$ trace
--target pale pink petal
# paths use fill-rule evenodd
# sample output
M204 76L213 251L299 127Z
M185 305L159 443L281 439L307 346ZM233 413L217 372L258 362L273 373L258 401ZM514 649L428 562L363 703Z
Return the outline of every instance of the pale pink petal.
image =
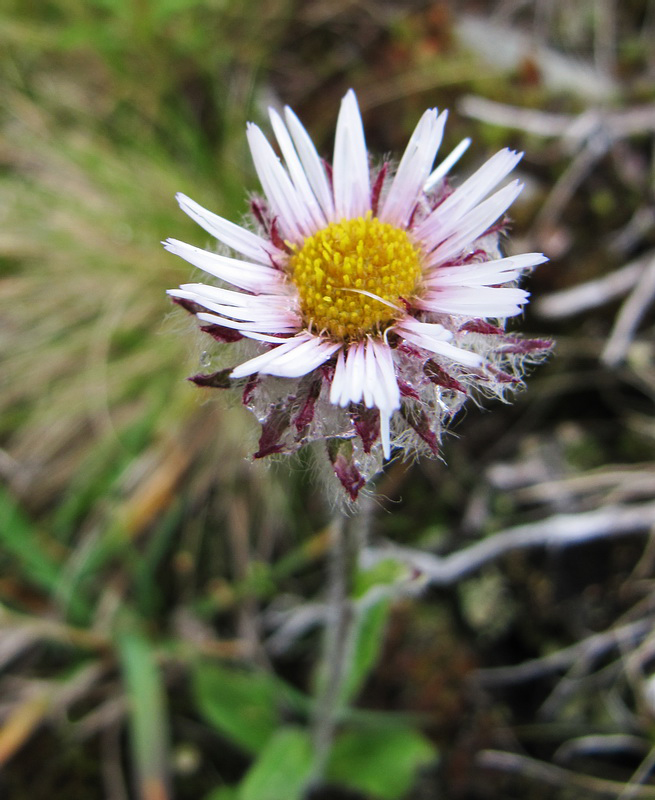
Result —
M426 267L432 267L451 259L458 255L469 245L478 238L509 208L523 188L523 184L518 181L514 181L490 197L465 215L459 222L456 229L449 238L444 241L429 254ZM435 238L435 242L441 240L440 235Z
M272 325L275 331L283 332L296 331L301 327L302 323L300 316L286 308L273 305L267 306L240 306L221 304L207 298L204 294L191 292L183 290L172 290L167 293L174 297L187 299L202 306L208 310L214 312L232 320L257 323L267 327L261 329L270 331Z
M301 201L305 206L316 230L326 227L327 220L312 190L306 174L285 124L275 110L271 108L269 114L274 132L294 186L297 191Z
M400 407L400 393L397 381L391 348L384 342L370 339L367 346L367 357L371 353L373 357L376 375L376 380L371 384L370 389L373 396L373 404L379 408L380 428L380 435L385 459L391 456L390 432L390 420L393 412Z
M516 165L523 155L504 148L490 159L436 208L417 228L415 232L416 237L423 242L426 249L431 250L437 244L443 241L457 229L463 217L490 193L497 185Z
M195 315L199 320L205 322L236 330L244 335L252 333L257 334L292 334L297 332L297 326L291 326L286 330L282 330L283 324L278 318L262 319L255 322L247 322L240 320L236 320L208 312L200 312ZM279 338L274 340L279 341Z
M365 404L368 408L372 408L375 404L375 398L377 394L374 388L378 380L377 368L374 348L368 340L365 352L365 370L364 393L364 400Z
M344 380L344 391L342 395L340 404L344 406L351 402L356 403L361 401L363 393L365 377L364 364L364 345L361 341L350 345L346 357L346 364Z
M333 343L307 333L302 333L268 351L257 356L236 367L231 373L231 377L238 378L258 373L274 375L282 377L299 377L311 372L330 358L333 353L342 346L338 343Z
M333 177L335 208L335 216L337 220L354 218L364 216L371 207L369 166L362 121L354 91L349 90L342 101L336 128L333 167Z
M423 186L423 192L430 192L448 173L466 151L473 140L467 137L461 141L430 175Z
M338 354L335 370L330 389L330 402L335 405L341 405L341 398L345 391L345 363L343 347Z
M407 316L394 326L394 330L407 341L429 351L445 357L451 360L466 366L476 367L482 365L482 360L479 355L452 345L448 341L453 335L440 325L436 323L422 323Z
M400 407L400 396L391 349L386 343L368 338L366 343L360 342L351 345L345 357L342 350L339 353L330 393L330 402L344 407L352 403L364 402L367 407L377 407L380 412L380 431L385 458L390 458L390 418L394 411Z
M416 302L415 306L420 309L438 313L457 315L466 315L480 317L509 317L522 313L522 305L528 301L529 294L526 290L514 288L479 287L446 287L442 291L428 292Z
M251 375L260 371L264 372L269 363L285 353L295 349L308 339L302 334L286 341L276 347L272 348L245 362L233 369L230 375L233 378L239 378Z
M368 347L373 348L378 375L378 381L374 393L374 403L381 409L392 411L400 408L400 393L397 381L394 362L391 348L383 341L370 339Z
M200 283L188 283L180 286L180 290L194 293L216 302L243 307L291 308L296 306L295 297L287 292L279 294L268 294L254 295L222 288L217 286Z
M340 348L341 344L322 339L313 335L311 338L301 343L296 347L286 352L282 353L263 368L257 371L281 377L293 378L302 376L312 372L324 363Z
M475 263L433 268L429 270L423 280L424 285L430 288L436 288L448 286L494 286L518 279L525 270L543 263L548 260L542 253L528 253L480 263Z
M284 285L284 278L280 272L270 267L243 261L212 253L174 239L169 239L163 242L165 249L181 257L188 262L202 270L238 287L252 292L282 292Z
M311 217L301 198L273 149L260 129L254 123L248 123L247 136L253 160L260 182L284 237L294 243L300 243L305 237L313 232L314 228Z
M453 334L441 324L437 323L430 323L422 322L410 316L407 316L396 323L394 329L404 334L405 331L410 332L420 335L425 335L437 341L449 341L453 338Z
M363 397L365 390L366 381L365 370L365 357L366 347L364 343L360 342L355 348L355 352L353 360L353 368L354 372L357 376L357 380L361 385L361 391L357 389L357 402L364 398Z
M293 111L287 106L285 110L285 119L307 178L315 196L319 202L327 220L331 222L335 219L333 193L322 162L311 139Z
M429 109L422 116L407 146L379 216L380 220L401 227L406 226L432 167L437 152L442 140L444 127L447 117L447 111L437 117L437 109Z
M270 343L273 344L279 344L290 340L285 336L266 334L254 331L240 331L246 337L257 341ZM300 335L302 331L297 334Z
M390 426L390 422L392 414L385 409L380 409L379 417L380 425L380 437L383 449L383 454L385 459L390 459L391 455Z
M178 192L176 198L182 210L210 234L230 248L260 264L270 265L270 255L279 256L284 255L273 244L248 230L225 219L204 208L183 194Z

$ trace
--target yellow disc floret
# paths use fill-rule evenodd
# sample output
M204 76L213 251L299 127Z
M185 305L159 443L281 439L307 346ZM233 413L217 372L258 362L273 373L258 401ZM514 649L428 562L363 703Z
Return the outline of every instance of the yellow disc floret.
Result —
M408 298L413 294L421 274L420 251L411 241L406 231L369 216L360 217L330 224L304 241L302 245L293 247L290 263L290 275L299 292L302 313L305 323L316 331L330 336L336 340L352 340L381 331L403 312L402 298Z

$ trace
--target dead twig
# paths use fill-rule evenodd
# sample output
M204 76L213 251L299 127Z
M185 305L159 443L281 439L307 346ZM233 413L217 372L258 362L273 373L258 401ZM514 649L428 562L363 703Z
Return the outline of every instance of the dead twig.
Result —
M570 288L547 295L537 300L533 307L536 314L544 319L564 319L606 304L627 293L635 286L644 272L645 267L655 258L655 252L650 252L605 276Z
M504 104L475 95L465 95L458 104L458 109L461 114L483 122L548 138L561 138L567 141L569 147L577 147L595 131L602 131L607 138L614 140L655 132L655 104L647 104L621 110L612 110L597 108L590 108L578 115L561 114Z
M571 665L580 663L591 664L611 649L628 645L635 645L652 630L653 622L650 616L614 629L589 636L581 641L543 657L530 660L517 665L484 669L475 672L474 681L486 687L512 685L541 678L548 674L569 668Z
M484 768L507 772L519 773L523 777L544 782L552 786L572 788L576 787L603 797L615 798L619 796L655 800L655 787L650 787L628 784L583 774L518 754L493 750L481 751L477 759L478 765ZM630 791L629 795L624 794L628 787Z
M609 505L591 511L574 514L559 514L538 522L519 526L498 532L471 546L447 556L440 557L422 551L387 544L383 547L368 548L366 553L368 560L377 561L394 557L419 571L430 584L441 586L450 585L475 572L486 564L514 551L537 547L564 547L601 538L616 537L649 531L653 526L655 518L655 501L631 505Z
M622 306L616 319L611 333L605 345L601 359L607 366L614 367L624 360L637 328L644 315L655 298L655 258L653 258L643 271L632 291Z

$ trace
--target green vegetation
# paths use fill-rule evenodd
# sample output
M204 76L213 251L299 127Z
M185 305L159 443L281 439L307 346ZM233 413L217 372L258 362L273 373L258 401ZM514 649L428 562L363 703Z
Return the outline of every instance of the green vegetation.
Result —
M655 797L650 768L654 707L652 681L653 553L646 536L655 514L653 319L655 236L653 185L655 14L653 2L503 2L352 4L241 0L6 0L0 11L0 469L5 485L0 491L0 795L13 799L302 800L312 786L312 800L599 797L626 786L626 796ZM523 148L524 196L512 213L519 250L544 250L553 259L529 280L535 301L520 329L557 340L556 356L530 376L528 390L511 406L467 410L444 448L445 463L391 464L377 485L379 501L371 510L371 561L353 575L356 622L333 744L315 781L316 688L324 678L321 645L331 515L308 455L270 465L251 461L259 433L237 397L188 384L205 343L165 298L165 290L189 279L188 269L158 246L167 235L205 246L208 238L179 211L173 195L179 190L229 218L241 219L256 183L244 136L246 120L264 121L266 104L290 103L327 154L339 98L350 85L358 90L373 152L399 152L425 106L451 108L444 153L469 134L475 140L460 169L465 174L501 145ZM385 551L384 542L445 556L500 533L509 531L508 546L456 580L428 576ZM549 546L515 546L524 525ZM585 298L555 293L595 281ZM558 531L571 546L552 546Z

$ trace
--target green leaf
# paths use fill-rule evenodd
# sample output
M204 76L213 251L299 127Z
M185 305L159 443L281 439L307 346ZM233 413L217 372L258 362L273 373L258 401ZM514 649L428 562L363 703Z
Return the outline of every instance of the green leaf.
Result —
M344 700L352 700L359 691L377 662L384 642L384 632L390 606L390 602L387 597L381 596L370 601L364 605L360 602L357 609L358 615L355 631L351 662L344 685Z
M239 791L238 787L224 785L212 790L209 794L204 797L204 800L239 800Z
M164 690L155 655L147 639L139 633L132 631L119 634L118 641L126 693L129 705L132 750L137 771L142 800L166 797L169 780L169 765L171 760L168 743L168 730Z
M56 588L59 579L60 569L58 564L54 558L50 556L47 549L39 539L39 534L8 492L0 486L0 547L10 554L20 565L24 577L35 585L51 590Z
M307 732L299 728L290 726L278 730L270 739L258 758L245 776L238 796L239 800L301 800L313 767L313 750L311 740Z
M396 800L402 797L411 789L418 769L434 761L436 753L432 744L418 732L408 728L376 728L348 732L339 737L333 747L327 771L327 779L383 800Z
M407 567L392 558L381 560L372 566L364 570L359 570L355 577L355 597L362 597L374 587L381 586L392 586L407 576Z
M264 673L250 672L202 662L195 667L193 678L193 689L197 707L201 714L226 737L247 751L255 753L260 751L277 728L279 723L278 707L281 700L278 681Z

